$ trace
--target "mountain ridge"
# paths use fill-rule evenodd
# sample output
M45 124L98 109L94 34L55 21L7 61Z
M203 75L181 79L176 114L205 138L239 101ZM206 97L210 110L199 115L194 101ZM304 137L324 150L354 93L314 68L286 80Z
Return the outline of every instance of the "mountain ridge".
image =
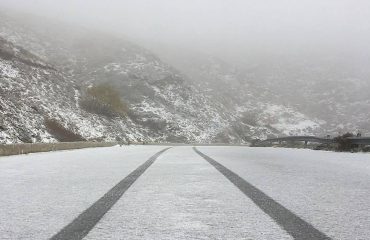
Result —
M220 91L224 87L227 91L231 88L225 79L230 78L232 84L234 76L224 73L213 64L204 71L204 79L220 76L219 87L211 89L194 83L191 79L147 50L119 38L89 30L69 27L55 23L40 23L40 20L29 19L25 22L19 19L0 14L0 36L13 46L2 44L2 48L9 50L14 49L24 49L38 65L25 69L21 60L0 58L2 99L2 125L9 125L14 121L13 127L5 127L0 133L0 142L45 142L58 140L47 127L44 121L51 119L63 127L65 131L70 131L88 140L110 141L114 140L135 141L186 142L208 143L212 142L247 143L256 138L263 138L285 134L312 132L312 128L318 128L320 124L307 118L304 114L282 105L259 101L255 96L244 104L238 104L248 98L248 91L241 96ZM80 104L90 88L104 84L109 85L120 94L122 100L130 109L125 117L109 117L87 111ZM28 100L36 97L40 100L42 109L39 113L30 111L15 111L10 109L9 105L33 109ZM25 95L21 95L21 99L14 99L4 93L6 89L11 92L20 92L32 89ZM22 75L5 76L10 66L17 71L22 70ZM52 96L44 91L43 86L51 90ZM308 126L296 127L302 122ZM253 121L254 116L258 116L258 121ZM31 119L36 119L30 126ZM240 86L236 85L234 90Z

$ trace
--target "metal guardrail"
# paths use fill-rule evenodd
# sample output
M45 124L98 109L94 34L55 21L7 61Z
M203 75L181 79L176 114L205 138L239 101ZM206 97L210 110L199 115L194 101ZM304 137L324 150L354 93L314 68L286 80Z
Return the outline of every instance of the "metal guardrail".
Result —
M370 137L349 137L351 138L346 138L351 141L352 144L363 145L370 145Z
M311 142L327 144L336 143L336 139L334 138L323 138L312 136L290 136L286 137L281 137L263 140L263 141L256 142L255 144L271 143L278 142L291 142L302 141L306 143ZM350 141L351 144L364 145L370 145L370 137L347 137L349 138L345 138Z
M275 142L294 141L312 142L323 143L334 143L334 139L330 138L321 138L313 136L289 136L287 137L281 137L269 139L264 140L259 142L260 143L271 142L271 143Z

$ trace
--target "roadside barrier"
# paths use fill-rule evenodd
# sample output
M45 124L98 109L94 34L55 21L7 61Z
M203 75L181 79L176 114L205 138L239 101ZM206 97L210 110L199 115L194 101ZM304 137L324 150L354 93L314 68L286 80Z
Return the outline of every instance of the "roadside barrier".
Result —
M16 144L12 144L0 145L0 156L6 156L24 154L40 152L45 152L63 150L81 149L86 148L105 147L109 147L114 146L118 144L117 142L60 142L56 143L38 143Z

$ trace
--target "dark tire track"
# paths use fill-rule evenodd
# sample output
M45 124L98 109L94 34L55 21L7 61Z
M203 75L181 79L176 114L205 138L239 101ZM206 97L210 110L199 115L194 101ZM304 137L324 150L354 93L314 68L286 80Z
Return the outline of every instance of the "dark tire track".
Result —
M240 190L249 198L263 211L268 215L279 225L288 233L295 239L300 240L330 240L331 238L327 236L323 233L277 202L257 188L252 185L239 176L216 161L199 151L197 148L193 147L194 151L198 154L213 166Z
M83 212L75 219L71 223L66 226L54 236L49 239L53 240L80 240L84 238L91 230L101 219L113 206L122 196L139 177L149 168L162 153L170 148L166 148L157 153L150 158L144 163L132 172L110 190L106 194L87 209Z

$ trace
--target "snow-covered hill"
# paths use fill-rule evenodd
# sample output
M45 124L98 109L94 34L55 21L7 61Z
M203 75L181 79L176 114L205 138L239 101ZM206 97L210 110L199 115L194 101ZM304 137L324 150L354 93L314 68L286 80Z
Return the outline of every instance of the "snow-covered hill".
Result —
M370 126L369 122L370 116L370 72L368 66L370 63L368 57L355 53L340 54L334 53L310 54L301 54L299 57L285 56L258 64L246 70L246 74L250 76L249 81L254 82L257 87L262 87L273 90L273 93L266 97L278 104L289 104L312 119L318 118L323 120L322 129L329 134L334 134L343 133L348 131L353 132L359 131L366 135L370 134Z
M212 56L208 56L195 53L186 52L186 55L180 52L175 55L168 54L164 54L164 58L189 75L194 84L205 90L207 94L227 105L232 110L231 114L235 115L235 120L232 124L237 131L243 135L248 136L258 136L262 138L275 135L293 135L322 134L326 131L321 127L326 123L318 117L309 116L302 111L293 102L290 104L281 100L282 96L275 92L276 88L270 87L266 84L257 83L253 81L252 74L247 73L228 63Z
M132 141L163 141L208 142L213 141L218 133L229 126L229 116L223 113L221 104L214 102L185 80L179 72L161 61L146 50L120 39L100 33L96 33L83 29L74 29L69 26L39 23L40 19L33 18L25 20L3 15L0 23L1 48L7 55L2 54L0 69L1 83L1 142L18 142L51 141L56 140L46 123L50 119L60 128L74 133L85 139L113 140L117 138ZM117 90L130 109L127 117L110 117L89 113L80 107L81 96L90 87L102 83L109 84ZM24 56L16 57L17 52L26 52L27 56L39 64L30 66Z
M247 90L249 86L240 80L243 76L227 65L214 60L201 63L192 72L181 68L190 78L164 62L147 50L124 40L104 33L91 31L80 27L65 25L30 16L19 16L0 13L0 80L0 127L0 142L43 142L60 140L64 138L109 140L120 139L131 141L211 142L246 142L254 138L262 138L284 134L295 134L312 133L320 127L322 121L308 117L290 106L284 106L278 103L267 101L260 96L268 95L263 91L256 95L257 88L252 91ZM109 116L89 111L80 104L89 89L102 84L110 86L119 93L123 103L129 107L126 116ZM195 77L203 78L202 84L193 81Z
M1 114L0 119L0 142L10 143L19 142L47 142L54 141L58 138L52 134L57 130L62 131L64 129L76 134L75 139L79 135L83 138L87 139L104 138L108 140L114 140L116 136L120 136L124 134L132 134L134 129L122 127L128 125L125 121L118 119L113 122L96 115L88 113L79 108L78 103L78 94L77 85L54 67L44 62L39 58L32 54L22 48L16 46L0 37L0 110ZM52 126L54 122L56 126Z
M335 135L349 131L354 132L360 131L365 135L370 134L370 100L369 61L366 57L355 53L332 53L308 54L303 52L276 56L253 58L247 59L243 65L239 62L237 67L217 58L187 51L167 52L162 49L156 51L163 55L166 60L172 63L183 72L189 75L195 84L201 86L211 94L230 104L250 122L256 123L259 127L268 126L281 133L288 135L308 134L325 135Z

